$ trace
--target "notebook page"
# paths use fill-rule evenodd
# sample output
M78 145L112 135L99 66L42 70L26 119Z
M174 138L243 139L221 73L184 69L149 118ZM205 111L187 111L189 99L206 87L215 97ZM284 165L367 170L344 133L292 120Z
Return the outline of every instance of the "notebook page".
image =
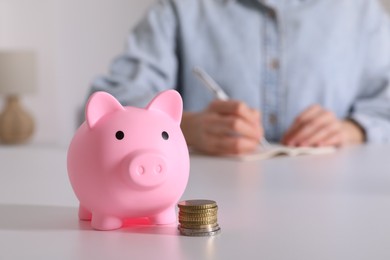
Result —
M240 155L232 155L227 157L234 159L247 161L254 160L262 160L267 159L278 156L289 156L310 155L325 154L332 153L336 151L336 147L289 147L277 144L270 144L265 147L259 146L256 151L252 153Z

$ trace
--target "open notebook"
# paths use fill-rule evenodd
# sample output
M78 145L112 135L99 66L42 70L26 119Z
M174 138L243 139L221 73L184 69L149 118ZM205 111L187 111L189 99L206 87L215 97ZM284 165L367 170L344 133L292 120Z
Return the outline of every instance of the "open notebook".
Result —
M270 158L278 156L289 156L310 155L327 154L332 153L336 151L336 147L289 147L277 144L271 144L264 146L259 146L255 152L249 154L228 156L229 158L241 160L261 160Z

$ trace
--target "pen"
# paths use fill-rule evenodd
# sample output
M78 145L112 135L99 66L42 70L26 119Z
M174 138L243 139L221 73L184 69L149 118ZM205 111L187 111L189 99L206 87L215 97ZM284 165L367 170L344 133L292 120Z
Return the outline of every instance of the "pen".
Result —
M205 87L211 91L215 95L217 99L225 101L229 99L229 97L223 90L202 68L198 67L194 67L193 70L194 75L202 82ZM269 145L269 142L265 139L264 135L260 141L261 146L265 146Z
M229 97L217 83L202 69L198 67L193 68L193 72L197 77L203 84L205 86L212 92L214 93L217 98L218 99L223 100L225 101L229 99Z

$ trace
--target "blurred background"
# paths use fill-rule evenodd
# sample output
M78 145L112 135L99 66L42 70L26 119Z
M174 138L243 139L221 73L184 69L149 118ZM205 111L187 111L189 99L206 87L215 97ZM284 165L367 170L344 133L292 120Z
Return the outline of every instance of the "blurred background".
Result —
M35 121L35 131L29 143L43 145L67 146L77 126L77 120L78 114L85 100L91 80L99 74L106 74L111 60L123 50L127 33L142 16L150 5L157 0L13 0L0 0L0 49L24 49L33 50L37 55L37 87L34 93L28 94L21 97L24 105L33 116ZM381 0L386 8L390 11L390 0ZM0 95L0 107L4 106L4 97Z

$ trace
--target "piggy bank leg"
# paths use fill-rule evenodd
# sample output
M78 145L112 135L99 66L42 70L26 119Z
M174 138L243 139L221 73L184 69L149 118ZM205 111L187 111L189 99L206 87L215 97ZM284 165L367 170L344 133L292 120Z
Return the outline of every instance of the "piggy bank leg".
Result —
M173 207L170 207L156 215L148 218L152 224L171 224L176 222L176 217L175 206L171 206Z
M91 225L94 229L101 230L111 230L118 229L122 227L123 223L121 219L116 217L110 216L105 215L93 212L92 217Z
M79 206L79 210L78 215L80 220L91 220L92 216L91 212L84 207L84 206L80 204Z

